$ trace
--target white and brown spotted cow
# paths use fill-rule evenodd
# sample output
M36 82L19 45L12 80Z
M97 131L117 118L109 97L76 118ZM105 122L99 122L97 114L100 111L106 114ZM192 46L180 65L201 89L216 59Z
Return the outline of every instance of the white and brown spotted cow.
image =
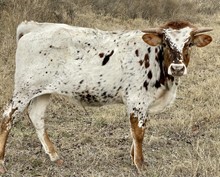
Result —
M47 154L49 154L51 160L61 164L62 162L44 127L44 113L48 103L50 95L54 93L65 95L79 101L92 105L101 105L109 103L125 103L131 124L131 132L133 139L133 143L131 147L131 157L138 170L141 171L143 164L142 144L144 136L145 124L148 117L148 113L161 111L174 101L179 81L180 76L187 74L187 68L190 58L191 46L202 47L208 45L212 40L211 36L199 33L213 30L209 28L197 28L188 22L182 21L173 21L155 29L151 29L144 31L137 30L133 31L122 31L112 32L80 27L75 27L63 24L24 22L19 25L17 31L17 39L16 66L14 92L12 99L4 113L1 123L0 140L0 169L1 173L5 173L4 158L6 141L14 119L27 107L30 118L34 125L39 138Z

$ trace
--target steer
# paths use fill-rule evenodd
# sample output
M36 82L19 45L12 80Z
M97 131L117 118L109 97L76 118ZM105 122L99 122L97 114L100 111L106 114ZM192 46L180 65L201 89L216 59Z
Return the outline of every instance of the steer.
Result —
M48 135L44 125L44 114L49 101L50 95L54 93L67 96L82 103L90 105L102 105L112 103L121 103L125 104L130 121L133 142L131 148L131 157L138 171L141 172L144 160L142 152L142 144L144 137L146 122L149 113L162 111L174 101L180 77L187 74L187 68L190 58L190 54L192 46L203 47L209 44L212 40L211 36L200 33L211 31L211 28L198 28L186 21L171 21L160 27L148 29L144 31L139 30L129 31L103 31L95 29L70 26L65 24L39 23L33 22L23 22L18 26L17 31L16 68L14 79L14 90L12 98L5 110L1 121L0 140L0 172L5 173L4 159L6 142L14 119L27 108L29 116L35 128L40 141L45 151L49 156L51 160L61 165L62 161Z

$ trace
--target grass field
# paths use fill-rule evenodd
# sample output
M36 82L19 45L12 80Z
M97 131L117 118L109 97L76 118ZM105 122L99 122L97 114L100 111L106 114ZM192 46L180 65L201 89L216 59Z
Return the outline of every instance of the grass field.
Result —
M213 42L205 48L194 48L187 75L182 78L175 103L163 113L152 115L147 127L144 144L144 151L146 166L142 176L157 177L216 177L220 176L220 97L220 36L220 0L157 0L153 1L139 0L118 0L114 1L98 0L0 0L0 107L1 113L12 95L13 87L13 78L15 67L15 59L16 44L15 35L17 25L24 20L32 20L42 22L57 22L80 26L98 28L103 30L144 29L150 27L155 27L169 20L176 19L189 20L198 26L208 26L214 29L210 34L213 38ZM44 152L34 130L25 113L15 124L8 139L6 158L6 165L8 169L8 173L2 176L9 177L30 177L34 176L49 177L77 177L81 176L90 177L129 177L137 176L135 168L131 163L130 156L130 146L132 141L129 129L129 122L123 105L111 105L98 108L86 107L86 111L81 107L72 103L70 99L54 95L48 108L46 121L49 134L56 145L64 161L64 166L57 167Z

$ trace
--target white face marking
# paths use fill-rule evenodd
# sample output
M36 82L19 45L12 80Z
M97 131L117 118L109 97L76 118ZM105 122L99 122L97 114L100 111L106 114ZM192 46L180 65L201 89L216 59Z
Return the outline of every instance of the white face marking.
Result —
M190 32L193 30L189 27L184 27L186 28L183 28L179 30L175 30L171 28L167 29L164 29L165 39L168 39L170 42L172 50L173 49L175 48L176 49L180 52L182 52L184 45L189 39L190 35Z

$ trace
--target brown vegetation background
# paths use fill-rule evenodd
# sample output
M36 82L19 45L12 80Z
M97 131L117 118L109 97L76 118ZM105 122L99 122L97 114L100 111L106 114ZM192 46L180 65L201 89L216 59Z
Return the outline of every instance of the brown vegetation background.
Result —
M220 88L220 57L220 0L156 0L152 1L142 0L117 0L113 1L107 0L0 0L0 107L1 113L11 96L13 89L13 78L15 67L15 57L16 45L15 35L17 25L24 20L32 20L42 22L57 22L80 26L98 28L104 30L143 29L150 27L155 27L169 20L176 19L182 19L190 21L198 26L206 26L213 27L214 31L210 33L213 38L213 42L205 48L194 48L187 76L183 77L175 103L163 113L151 115L151 119L147 127L144 144L144 151L146 166L143 176L158 177L176 176L211 177L220 176L220 112L219 108ZM98 108L86 107L87 115L83 108L73 104L69 99L57 96L53 96L47 111L47 127L52 139L65 162L62 167L58 167L50 161L48 156L44 153L33 127L27 118L26 114L19 118L12 130L7 144L6 161L8 172L4 177L30 177L34 176L49 177L77 177L81 176L90 177L109 177L114 176L125 177L137 175L129 155L131 140L129 129L129 121L125 114L124 105L111 105Z

